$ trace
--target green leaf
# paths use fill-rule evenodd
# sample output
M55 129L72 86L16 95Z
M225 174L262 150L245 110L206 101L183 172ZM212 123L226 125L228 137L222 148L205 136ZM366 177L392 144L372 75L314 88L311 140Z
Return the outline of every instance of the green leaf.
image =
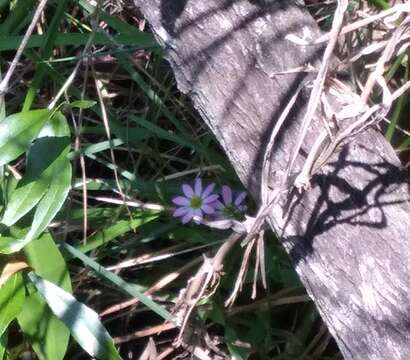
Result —
M71 186L72 169L67 155L70 149L69 129L65 117L58 111L41 131L39 137L30 149L27 165L27 174L13 193L2 221L9 226L13 224L30 210L37 205L31 227L27 234L20 239L0 238L0 252L9 254L21 250L24 246L37 237L43 232L63 205Z
M37 139L31 148L28 155L26 174L12 194L3 217L2 223L8 226L15 224L18 220L30 211L42 198L51 184L54 171L56 165L55 161L64 151L69 146L70 140L68 137L45 137Z
M8 236L0 236L0 253L3 254L8 254L12 253L16 243L20 242L19 241L17 238Z
M54 113L52 118L45 125L41 130L37 138L46 137L70 137L70 129L68 125L67 121L64 115L59 111Z
M46 109L36 110L17 113L9 116L0 122L0 167L15 159L27 150L31 142L38 134L50 116L50 111Z
M88 100L76 100L78 101L74 101L69 104L70 107L82 109L88 109L92 107L97 103L96 101Z
M18 322L26 337L32 346L40 360L56 360L63 359L68 342L69 332L65 325L52 313L43 298L36 292L27 297L22 310L18 317Z
M11 277L7 281L0 289L0 336L4 334L11 321L15 319L20 312L22 308L24 302L25 296L25 290L22 275L19 271Z
M6 208L2 223L8 226L15 224L18 220L29 212L39 202L50 186L52 181L57 159L61 156L65 156L68 153L70 144L69 129L63 114L57 113L40 132L39 137L30 148L27 158L26 172L23 179L19 183L17 187L12 194Z
M29 339L35 351L40 359L55 360L63 359L68 345L70 334L68 329L51 311L42 297L37 293L32 293L24 305L23 311L19 318L19 322L23 330ZM36 272L44 278L58 285L68 292L72 292L71 282L65 261L50 234L46 233L44 235L28 244L24 249L25 256L28 263Z
M99 320L98 314L83 304L79 302L69 293L65 291L53 283L39 277L33 273L29 273L29 277L48 304L50 308L57 317L62 320L69 329L72 335L81 347L89 354L99 359L115 360L121 358L116 350L112 339Z
M10 226L14 224L22 217L30 211L40 200L47 190L48 185L46 179L41 177L36 181L32 181L27 183L23 181L19 183L19 186L12 194L4 215L2 221L6 226Z
M44 233L43 235L30 243L24 248L24 252L27 262L36 274L58 285L68 292L72 292L71 281L65 260L51 235L48 233Z
M48 191L38 204L34 216L33 222L30 230L22 242L23 246L37 237L43 232L63 205L71 186L72 168L68 159L64 157L60 157L55 162L51 176L51 182Z
M50 186L47 192L37 205L31 227L27 234L21 238L0 237L0 252L6 254L13 253L19 251L30 242L41 234L47 227L61 208L68 194L71 184L72 170L71 165L68 159L64 157L59 157L55 162L51 176L51 181Z

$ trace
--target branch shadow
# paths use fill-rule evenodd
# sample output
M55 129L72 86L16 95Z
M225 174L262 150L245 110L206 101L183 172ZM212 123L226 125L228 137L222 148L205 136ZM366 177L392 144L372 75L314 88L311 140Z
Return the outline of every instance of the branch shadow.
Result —
M296 228L297 236L283 237L284 241L292 245L290 256L296 264L312 252L314 239L340 225L380 229L386 228L389 224L385 212L385 207L409 202L410 198L392 197L392 194L397 186L405 185L410 194L410 184L407 171L390 162L379 155L383 161L371 163L366 163L348 158L349 152L349 143L340 152L337 159L327 165L327 171L318 174L313 177L311 182L312 190L318 192L315 196L316 201L307 219L299 210L306 196L300 196L295 192L291 193L290 206L282 233L286 232L287 226L291 223L300 225ZM365 174L368 181L364 184L359 182L355 184L354 179L346 177L346 171ZM359 145L369 152L373 150Z

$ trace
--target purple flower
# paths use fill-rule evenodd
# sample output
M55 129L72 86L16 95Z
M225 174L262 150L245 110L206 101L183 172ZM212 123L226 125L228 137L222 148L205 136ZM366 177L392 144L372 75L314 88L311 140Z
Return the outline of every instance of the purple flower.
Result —
M246 196L246 192L242 192L238 193L235 199L234 198L232 190L229 186L224 185L222 188L222 198L223 202L217 200L214 206L217 211L219 216L227 218L231 218L235 219L239 218L246 209L246 206L242 204Z
M178 196L172 199L174 204L178 206L175 210L173 214L174 217L180 217L183 224L185 224L192 220L199 224L202 221L204 214L209 215L213 214L215 211L214 205L219 196L213 192L215 184L210 184L203 190L201 178L197 178L194 183L193 187L184 183L182 186L182 190L185 196Z

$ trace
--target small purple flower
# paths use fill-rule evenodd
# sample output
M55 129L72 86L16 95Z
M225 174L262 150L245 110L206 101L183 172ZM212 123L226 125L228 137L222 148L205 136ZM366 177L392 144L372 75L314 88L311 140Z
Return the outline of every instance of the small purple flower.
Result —
M232 189L228 186L224 185L222 188L222 198L223 202L217 200L214 206L220 216L227 218L237 219L237 218L241 217L242 213L246 211L246 206L242 204L246 196L246 192L242 192L238 193L235 199L233 199L233 194Z
M202 221L204 214L209 215L214 214L215 210L214 205L219 196L213 192L215 184L210 184L203 190L201 178L197 178L194 183L193 187L184 183L182 186L182 190L185 196L178 196L172 199L174 204L178 206L175 210L173 214L174 217L180 217L183 224L185 224L192 220L198 224Z

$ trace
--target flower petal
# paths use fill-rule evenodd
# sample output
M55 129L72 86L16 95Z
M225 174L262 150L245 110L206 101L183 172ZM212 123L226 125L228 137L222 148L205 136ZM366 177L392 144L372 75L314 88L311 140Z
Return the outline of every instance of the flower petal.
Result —
M194 192L191 186L187 184L183 184L182 187L183 192L185 195L185 196L189 198L193 196L194 194Z
M178 208L174 211L173 216L175 217L179 217L183 216L190 211L190 208L188 207L182 207Z
M182 224L185 224L192 220L194 214L194 210L193 210L190 208L188 208L188 212L183 216L181 220Z
M219 195L217 194L213 194L207 197L202 199L202 203L205 204L209 204L214 202L218 199Z
M211 194L214 189L215 185L216 184L212 183L208 185L202 193L202 198L205 198Z
M215 213L215 208L212 206L207 204L203 204L201 208L201 209L205 214L210 215L214 213Z
M196 224L200 224L203 218L203 214L201 209L194 209L193 212L193 217L192 217L194 221Z
M246 192L242 192L240 193L239 193L234 202L235 206L239 208L241 204L247 195L247 193Z
M214 207L215 209L220 210L224 209L225 207L225 206L221 201L217 200L216 202L209 204L210 205Z
M181 196L178 196L174 198L173 197L172 202L175 204L181 206L188 206L189 204L189 199L185 197Z
M196 178L194 185L194 189L195 193L197 196L201 196L202 190L202 182L201 178L197 177L199 178Z
M223 200L226 206L232 203L232 191L230 187L225 185L222 188L222 194Z

